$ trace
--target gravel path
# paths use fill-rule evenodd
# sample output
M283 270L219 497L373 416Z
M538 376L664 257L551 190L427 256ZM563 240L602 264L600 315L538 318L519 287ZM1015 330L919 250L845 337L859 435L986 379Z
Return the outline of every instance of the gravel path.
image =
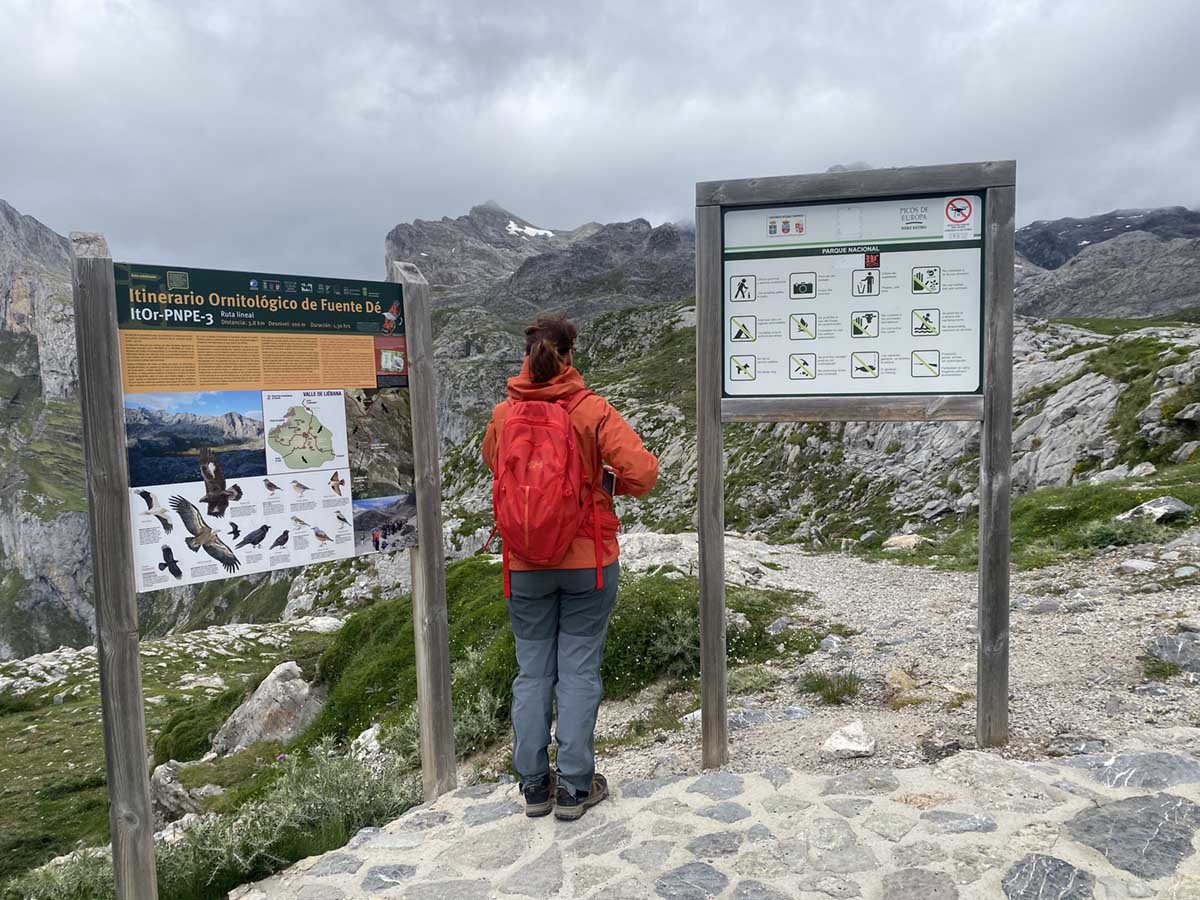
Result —
M734 583L812 592L815 600L796 609L795 616L848 625L857 632L833 652L818 651L796 667L778 667L778 686L760 695L730 697L730 707L757 711L758 719L801 714L804 718L731 728L730 764L746 771L777 763L823 773L847 772L865 765L907 767L929 762L958 746L973 747L974 724L976 579L973 573L945 573L922 567L870 562L844 555L817 555L731 536L727 540L727 577ZM1121 745L1129 733L1155 727L1200 725L1200 689L1184 675L1153 683L1144 677L1141 656L1149 638L1175 630L1186 618L1200 619L1200 587L1194 576L1177 580L1172 573L1200 558L1200 530L1168 546L1135 548L1014 576L1010 676L1010 744L1001 752L1011 758L1033 759ZM622 778L698 772L699 726L693 723L680 732L668 732L650 747L616 751L603 760L604 768ZM695 535L632 534L623 539L624 565L633 570L669 563L687 570L695 564ZM842 706L825 706L798 687L799 676L809 670L855 672L864 682L856 699ZM877 742L870 759L825 759L819 749L833 731L858 719ZM601 713L600 733L614 736L654 698L652 690L631 703L606 704ZM1153 571L1134 575L1117 574L1116 565L1131 557L1155 562ZM915 686L893 675L906 689L890 687L887 677L898 670L911 678Z

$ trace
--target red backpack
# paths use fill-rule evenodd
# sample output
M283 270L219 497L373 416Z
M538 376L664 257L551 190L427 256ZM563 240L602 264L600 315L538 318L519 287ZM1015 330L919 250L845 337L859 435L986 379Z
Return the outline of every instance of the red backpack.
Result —
M581 389L568 400L553 402L508 400L511 410L501 426L493 485L494 531L502 537L504 596L511 596L509 550L523 560L538 567L553 568L564 560L575 537L591 530L596 550L597 589L602 587L602 541L598 507L593 498L594 486L585 482L582 456L576 442L570 414L592 392Z

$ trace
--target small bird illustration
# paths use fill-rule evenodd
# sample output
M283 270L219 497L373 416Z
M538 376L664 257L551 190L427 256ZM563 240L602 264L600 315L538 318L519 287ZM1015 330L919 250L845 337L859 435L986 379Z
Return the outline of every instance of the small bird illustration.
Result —
M289 530L284 530L275 540L269 549L274 549L283 547L287 542L289 538Z
M182 579L182 572L170 546L164 544L161 548L163 562L158 564L159 571L167 570L177 579Z
M340 511L335 512L335 518L346 527L350 527L350 523L344 516Z
M198 552L202 549L221 564L229 572L233 572L240 567L240 562L234 553L219 537L216 530L208 524L196 506L181 496L173 496L170 501L171 506L181 519L185 528L192 537L187 538L185 544L194 552Z
M384 321L382 324L382 332L390 334L395 330L397 322L400 317L400 306L398 302L393 302L389 310L384 313Z
M280 487L268 478L264 478L263 482L270 495L273 495L282 490Z
M341 477L339 472L335 471L331 477L329 484L333 492L339 496L342 496L342 488L345 484L345 480Z
M211 448L202 448L199 454L199 461L205 487L205 494L199 501L208 505L208 514L213 517L223 517L230 501L240 500L243 494L242 489L236 484L227 488L222 468Z
M248 533L235 545L235 549L248 545L258 547L265 538L270 526L265 524Z
M230 530L229 532L232 538L236 541L240 536L240 529L237 523L231 522L230 525Z
M312 531L317 540L321 542L329 542L333 540L328 534L318 527L313 527Z
M291 519L292 523L298 527L311 527L304 520L297 516L292 516Z
M297 480L292 480L291 485L296 494L302 496L311 489Z
M168 517L168 512L159 502L156 496L147 490L136 490L137 495L141 497L147 506L146 510L142 511L141 515L152 516L158 520L162 527L165 533L170 533L173 529L173 525Z

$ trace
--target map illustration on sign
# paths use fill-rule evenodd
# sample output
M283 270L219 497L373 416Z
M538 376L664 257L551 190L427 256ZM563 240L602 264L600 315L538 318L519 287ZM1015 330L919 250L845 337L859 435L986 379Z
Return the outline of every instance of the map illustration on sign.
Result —
M347 446L344 397L342 390L317 390L313 391L267 391L263 393L263 409L265 419L268 473L276 474L340 467L347 465Z

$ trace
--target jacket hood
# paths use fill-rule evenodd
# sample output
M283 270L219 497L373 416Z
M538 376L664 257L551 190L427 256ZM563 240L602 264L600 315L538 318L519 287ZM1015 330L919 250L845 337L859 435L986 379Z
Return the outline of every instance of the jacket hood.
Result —
M555 402L572 396L579 391L586 388L581 375L573 366L567 366L549 381L535 384L532 380L529 369L529 361L527 356L518 375L507 380L507 391L509 399L517 401L538 401Z

